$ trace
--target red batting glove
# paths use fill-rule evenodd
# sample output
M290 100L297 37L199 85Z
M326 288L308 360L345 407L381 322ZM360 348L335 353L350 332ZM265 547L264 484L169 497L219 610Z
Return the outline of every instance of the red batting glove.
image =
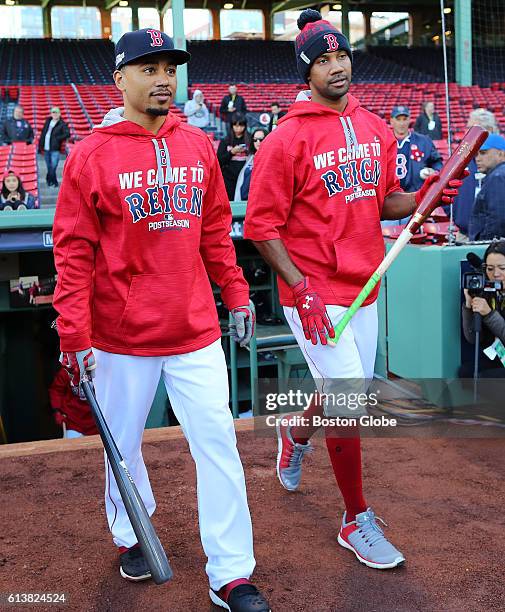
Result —
M334 329L328 316L324 302L320 296L310 287L309 279L306 277L291 287L295 300L295 304L301 321L304 334L306 339L311 341L313 345L317 345L317 339L318 335L322 345L327 345L326 331L331 338L335 337Z
M449 205L453 203L454 198L458 195L458 191L462 184L464 179L469 175L469 171L465 169L462 176L459 178L450 180L447 186L443 189L441 198L438 204L441 205ZM417 206L421 202L431 185L439 180L439 174L437 173L427 177L422 186L415 194L415 199Z

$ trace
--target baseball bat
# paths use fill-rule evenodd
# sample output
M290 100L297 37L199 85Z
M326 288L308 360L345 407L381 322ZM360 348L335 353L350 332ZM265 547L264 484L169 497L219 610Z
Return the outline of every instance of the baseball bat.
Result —
M171 580L173 573L164 550L160 542L141 497L108 427L102 412L95 397L89 377L85 376L81 382L81 386L88 402L95 420L124 505L143 554L149 566L153 580L157 585Z
M488 136L488 132L478 126L473 126L467 131L459 145L441 169L438 180L431 185L414 212L410 220L385 257L369 279L354 301L334 328L335 338L327 337L328 345L335 347L346 326L379 282L393 262L421 225L439 204L443 191L451 180L459 178L463 173L468 164L480 148Z

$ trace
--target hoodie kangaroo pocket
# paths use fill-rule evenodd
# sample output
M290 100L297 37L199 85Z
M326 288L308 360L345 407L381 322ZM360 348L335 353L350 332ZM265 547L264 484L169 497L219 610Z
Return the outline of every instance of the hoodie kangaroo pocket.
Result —
M120 331L127 345L133 348L161 348L166 349L189 345L198 336L211 332L213 320L210 314L206 298L201 288L196 287L198 275L196 269L168 274L149 274L133 276L131 282L125 308L119 324Z
M378 230L376 231L357 233L353 235L334 241L333 244L336 260L336 274L333 276L341 281L345 281L352 287L362 287L368 280L383 259L385 250L384 241L381 232Z

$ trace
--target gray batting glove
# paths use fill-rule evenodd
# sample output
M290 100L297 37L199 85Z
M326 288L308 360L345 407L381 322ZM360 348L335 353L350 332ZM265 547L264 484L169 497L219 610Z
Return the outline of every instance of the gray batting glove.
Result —
M254 333L255 319L254 303L250 300L248 306L242 306L232 309L231 313L233 317L234 323L232 326L232 339L240 344L241 347L246 346L250 341Z

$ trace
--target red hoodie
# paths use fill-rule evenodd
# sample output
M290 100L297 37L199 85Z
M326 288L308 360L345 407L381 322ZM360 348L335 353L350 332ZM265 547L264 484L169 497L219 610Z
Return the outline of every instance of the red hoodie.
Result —
M119 109L113 109L91 135L75 146L66 163L54 221L54 251L58 280L53 303L59 314L57 325L62 351L78 351L91 346L113 353L149 356L187 353L207 346L221 336L209 275L221 288L223 299L229 309L248 304L248 287L236 262L235 250L230 237L231 212L218 162L208 137L200 129L184 124L170 113L156 136L134 123L123 119Z
M296 102L279 122L276 130L269 135L256 154L247 209L244 237L256 241L281 239L294 263L310 280L312 286L327 304L349 306L384 257L384 244L381 231L380 220L384 198L391 193L401 190L396 174L397 143L393 133L378 116L362 108L352 95L348 95L348 105L343 113L310 101ZM286 306L294 306L292 291L279 277L280 303ZM375 301L379 287L366 299L365 306Z

